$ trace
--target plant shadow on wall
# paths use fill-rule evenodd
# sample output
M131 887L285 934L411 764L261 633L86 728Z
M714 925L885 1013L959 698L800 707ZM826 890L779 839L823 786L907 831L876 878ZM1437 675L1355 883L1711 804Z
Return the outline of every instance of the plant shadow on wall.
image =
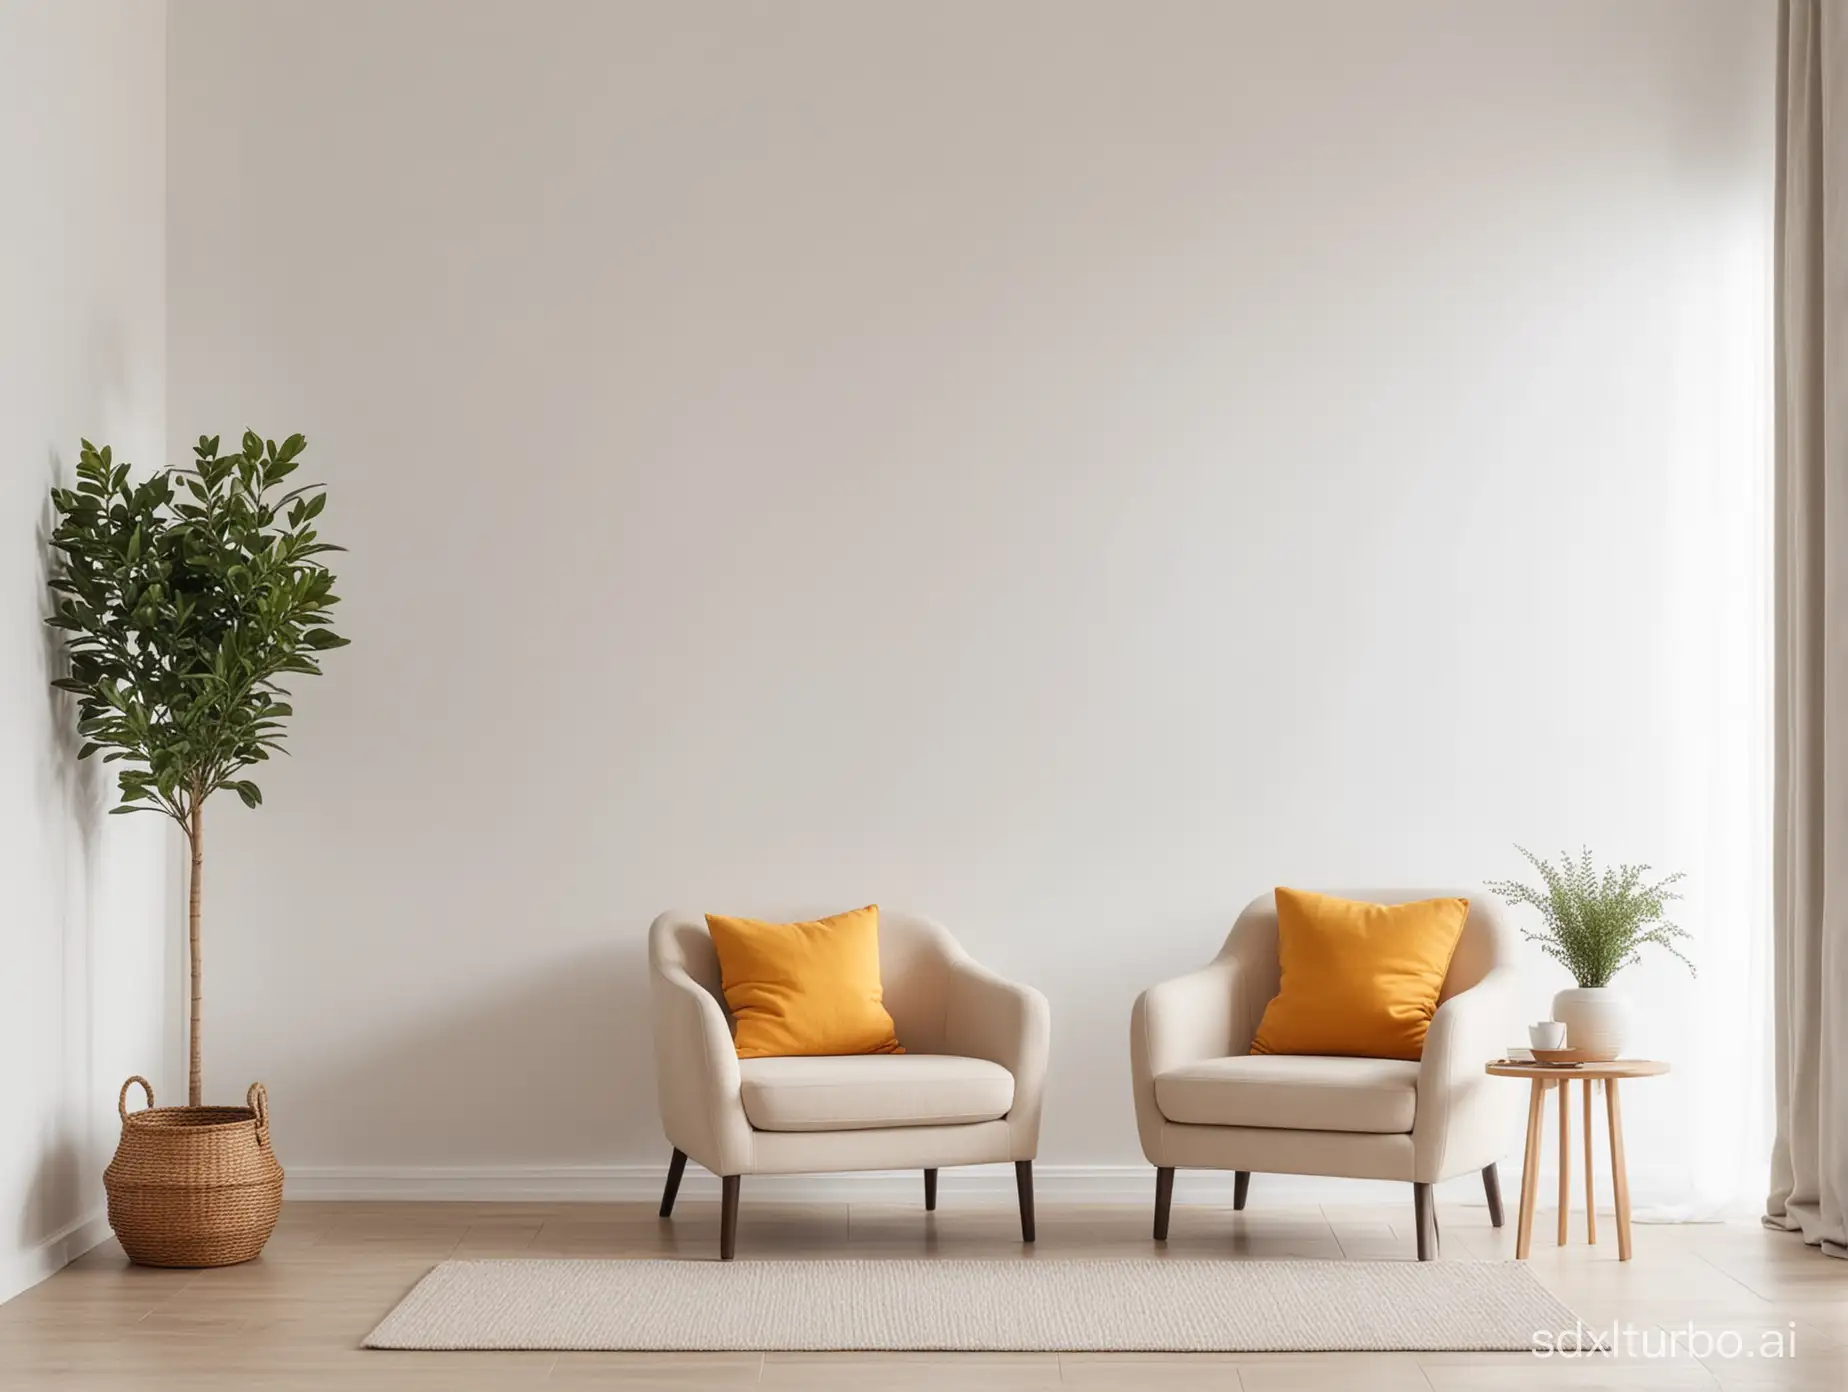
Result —
M98 823L106 808L104 782L94 762L80 762L76 757L82 741L71 719L71 699L50 685L51 676L65 669L65 646L56 633L46 629L43 648L48 752L33 768L35 806L57 809L64 872L56 880L60 911L42 926L55 933L57 922L81 937L83 962L96 963L95 915L100 865ZM39 1157L18 1217L19 1246L30 1251L55 1238L83 1208L87 1134L62 1123L42 1140ZM40 593L53 577L52 538L57 516L48 499L37 529L37 554L45 559ZM55 488L67 471L57 449L45 454L45 488ZM92 1060L86 1056L82 1075L90 1077ZM94 1039L94 1030L86 1027L85 1040Z
M282 1174L269 1147L267 1109L261 1087L253 1084L246 1109L202 1106L201 943L205 802L226 788L254 809L262 793L246 771L283 749L284 720L294 713L283 678L319 674L318 653L347 643L329 627L334 577L317 558L338 548L320 540L314 525L327 500L319 484L285 487L307 445L299 433L278 444L246 431L240 452L221 456L217 437L200 437L191 468L159 470L136 482L109 449L83 441L75 488L49 490L57 520L49 541L58 562L48 582L56 598L47 623L64 635L70 670L51 685L77 696L78 761L97 755L118 765L119 814L153 810L177 823L189 846L188 929L190 980L188 1104L124 1118L123 1140L105 1178L112 1225L132 1258L170 1265L206 1265L255 1256L273 1227ZM245 1230L233 1241L225 1236L239 1222Z

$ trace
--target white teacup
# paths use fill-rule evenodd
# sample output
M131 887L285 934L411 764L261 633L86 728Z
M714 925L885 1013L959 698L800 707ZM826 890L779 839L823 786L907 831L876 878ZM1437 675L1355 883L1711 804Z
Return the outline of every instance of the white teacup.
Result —
M1535 1049L1556 1050L1565 1048L1567 1040L1567 1026L1562 1022L1549 1020L1530 1024L1528 1032L1531 1046Z

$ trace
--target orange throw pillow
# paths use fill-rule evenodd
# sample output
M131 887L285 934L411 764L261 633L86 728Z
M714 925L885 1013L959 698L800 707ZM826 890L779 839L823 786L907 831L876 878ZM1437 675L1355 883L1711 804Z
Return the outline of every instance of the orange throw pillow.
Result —
M734 1019L734 1041L738 1058L901 1053L892 1018L884 1007L878 948L878 908L874 905L820 920L782 924L707 914L706 921L720 964L723 994Z
M1279 887L1275 892L1279 929L1280 990L1267 1006L1250 1049L1253 1054L1328 1055L1417 1060L1470 905L1466 898L1442 898L1395 905L1372 904Z

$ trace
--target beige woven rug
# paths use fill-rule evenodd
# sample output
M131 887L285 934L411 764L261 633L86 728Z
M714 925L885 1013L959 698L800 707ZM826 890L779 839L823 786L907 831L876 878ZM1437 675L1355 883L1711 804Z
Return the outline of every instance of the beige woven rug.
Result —
M448 1261L434 1268L365 1340L368 1348L436 1350L762 1350L1321 1351L1530 1350L1536 1331L1573 1330L1576 1318L1521 1263L1040 1259L1032 1260L822 1260L818 1261L548 1260Z

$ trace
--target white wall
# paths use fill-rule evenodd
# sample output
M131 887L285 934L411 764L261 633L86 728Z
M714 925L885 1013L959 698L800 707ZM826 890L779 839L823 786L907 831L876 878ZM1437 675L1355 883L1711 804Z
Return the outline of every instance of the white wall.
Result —
M169 840L151 818L106 818L114 791L98 763L77 764L73 706L48 688L59 666L57 637L46 627L50 485L70 481L81 437L108 443L138 464L156 464L164 447L164 12L157 4L0 0L0 875L5 882L0 987L0 1300L103 1237L101 1175L115 1144L115 1090L128 1073L144 1073L165 1086Z
M1704 984L1655 963L1627 980L1649 1011L1644 1045L1688 1065L1747 1001L1763 909L1764 497L1772 5L1695 0L1341 3L265 4L177 0L171 38L172 433L305 430L310 475L328 481L352 646L300 690L295 758L268 775L264 810L214 809L209 929L214 1090L267 1079L296 1192L432 1187L614 1182L665 1162L648 1061L642 934L665 905L778 915L885 901L938 915L983 959L1044 987L1056 1022L1043 1168L1136 1166L1125 1023L1140 986L1211 956L1238 907L1271 884L1462 883L1519 870L1513 840L1687 868ZM1689 1068L1632 1099L1632 1159L1644 1193L1683 1194L1703 1074ZM1535 954L1530 1019L1564 980Z

